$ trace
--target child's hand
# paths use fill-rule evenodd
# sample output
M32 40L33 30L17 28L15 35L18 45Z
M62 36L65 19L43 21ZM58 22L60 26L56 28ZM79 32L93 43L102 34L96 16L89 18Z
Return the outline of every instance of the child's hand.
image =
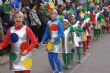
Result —
M54 39L51 39L50 42L53 43L55 42Z
M73 48L77 48L76 47L73 43Z
M20 54L23 56L24 56L29 53L28 52L27 50L23 50L25 51Z
M43 43L44 42L42 42L37 45L40 47L42 47Z

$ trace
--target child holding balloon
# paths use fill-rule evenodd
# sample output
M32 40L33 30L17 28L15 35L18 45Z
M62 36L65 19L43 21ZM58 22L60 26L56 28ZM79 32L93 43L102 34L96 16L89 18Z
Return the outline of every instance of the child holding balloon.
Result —
M14 15L14 26L9 29L8 30L8 31L3 42L1 43L0 44L0 49L6 48L5 47L9 44L11 44L11 52L9 56L10 62L10 69L16 73L30 73L31 68L32 64L32 61L30 57L31 55L31 51L35 46L37 42L37 40L35 36L29 27L26 26L22 23L24 19L23 13L19 11L20 12L16 12ZM29 43L29 39L30 41L32 43Z

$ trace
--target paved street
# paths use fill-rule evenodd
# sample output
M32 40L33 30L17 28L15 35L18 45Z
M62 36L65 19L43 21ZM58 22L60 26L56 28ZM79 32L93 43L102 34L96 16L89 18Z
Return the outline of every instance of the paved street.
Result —
M85 56L83 56L82 64L77 64L77 55L75 55L75 59L72 69L69 71L64 70L64 73L110 73L110 57L109 59L110 55L110 34L103 34L101 38L98 40L93 41L91 44L91 46L89 50L88 49L88 54ZM34 49L33 52L32 56L33 62L33 64L32 73L50 73L51 69L50 70L50 66L48 62L47 56L47 52L45 51L45 47L44 47L40 49ZM14 73L10 71L9 70L9 64L7 63L2 65L0 62L0 73ZM61 59L62 61L62 58Z

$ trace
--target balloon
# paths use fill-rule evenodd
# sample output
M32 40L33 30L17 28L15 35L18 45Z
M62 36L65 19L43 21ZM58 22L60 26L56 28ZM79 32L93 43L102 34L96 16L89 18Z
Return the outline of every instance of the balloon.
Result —
M18 8L21 7L18 5L20 5L18 1L12 1L14 2L10 2L9 5L12 7L16 6L14 7Z

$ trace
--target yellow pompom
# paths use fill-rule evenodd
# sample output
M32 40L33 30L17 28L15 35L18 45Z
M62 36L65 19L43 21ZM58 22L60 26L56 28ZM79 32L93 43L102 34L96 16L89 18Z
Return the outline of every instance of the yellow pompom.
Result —
M48 42L46 47L47 49L47 51L51 51L52 49L52 43L50 42Z
M85 32L84 34L84 38L85 42L87 40L87 36Z
M101 24L98 24L98 28L101 29Z
M12 11L9 11L10 14L12 14Z

